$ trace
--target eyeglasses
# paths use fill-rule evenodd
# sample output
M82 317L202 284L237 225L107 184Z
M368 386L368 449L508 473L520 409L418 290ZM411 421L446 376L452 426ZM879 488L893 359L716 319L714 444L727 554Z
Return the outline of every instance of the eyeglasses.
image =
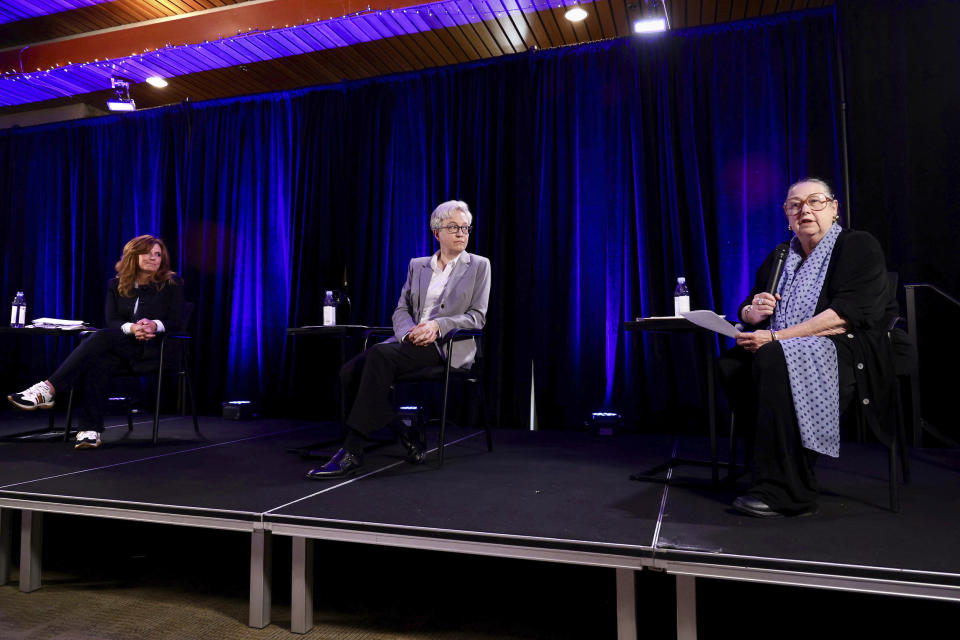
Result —
M450 224L439 228L446 230L449 234L455 234L459 231L468 236L472 231L474 227L466 225L461 226L453 224Z
M804 200L797 198L788 199L783 205L784 212L789 216L795 216L800 214L805 203L812 211L822 211L829 203L835 200L822 193L815 193L810 195Z

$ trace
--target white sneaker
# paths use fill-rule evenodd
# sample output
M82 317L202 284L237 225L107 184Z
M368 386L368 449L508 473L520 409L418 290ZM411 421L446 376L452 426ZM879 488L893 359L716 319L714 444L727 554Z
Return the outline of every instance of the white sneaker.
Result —
M7 398L14 406L23 410L28 410L52 408L54 405L53 394L51 390L44 381L35 384L29 388L19 393L8 395Z
M90 430L91 431L81 431L77 433L76 440L75 449L81 449L96 448L101 445L101 441L99 432Z

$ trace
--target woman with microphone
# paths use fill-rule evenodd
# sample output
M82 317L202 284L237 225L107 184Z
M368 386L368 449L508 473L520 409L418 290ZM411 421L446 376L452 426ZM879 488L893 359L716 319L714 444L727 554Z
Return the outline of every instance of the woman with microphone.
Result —
M720 376L740 425L744 426L749 460L752 449L752 484L747 494L737 498L733 507L755 517L810 514L817 509L818 490L813 468L817 455L840 456L839 424L841 412L856 398L876 436L889 443L895 432L887 408L894 382L893 357L886 331L897 312L895 299L889 290L884 257L878 242L869 234L842 228L838 222L838 203L826 181L809 177L790 186L783 208L793 239L770 254L756 274L754 289L739 306L738 317L747 329L737 337L737 347L719 359Z
M128 371L133 362L159 359L159 342L154 339L163 331L176 332L181 330L184 297L182 282L170 268L169 254L162 240L150 235L140 235L125 244L120 260L115 264L116 276L108 282L104 313L105 327L83 340L49 378L21 392L7 396L12 405L24 410L53 408L55 395L75 389L80 392L77 413L79 427L75 447L79 449L100 447L103 424L103 414L110 378Z

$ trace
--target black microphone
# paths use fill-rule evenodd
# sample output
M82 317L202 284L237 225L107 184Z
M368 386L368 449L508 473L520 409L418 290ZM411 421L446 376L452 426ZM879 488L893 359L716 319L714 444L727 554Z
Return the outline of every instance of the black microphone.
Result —
M774 254L774 264L768 284L765 291L775 296L781 278L786 259L789 249L789 245L785 242L776 247Z

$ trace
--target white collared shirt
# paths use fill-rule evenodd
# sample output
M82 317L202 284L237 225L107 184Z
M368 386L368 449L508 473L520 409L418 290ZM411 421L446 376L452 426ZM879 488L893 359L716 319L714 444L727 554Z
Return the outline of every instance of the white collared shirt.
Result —
M438 261L439 251L431 257L430 265L432 272L431 279L425 296L422 310L420 315L419 322L422 323L432 319L439 315L440 309L438 303L455 265L457 264L462 254L458 254L456 258L447 263L442 270L439 268Z

